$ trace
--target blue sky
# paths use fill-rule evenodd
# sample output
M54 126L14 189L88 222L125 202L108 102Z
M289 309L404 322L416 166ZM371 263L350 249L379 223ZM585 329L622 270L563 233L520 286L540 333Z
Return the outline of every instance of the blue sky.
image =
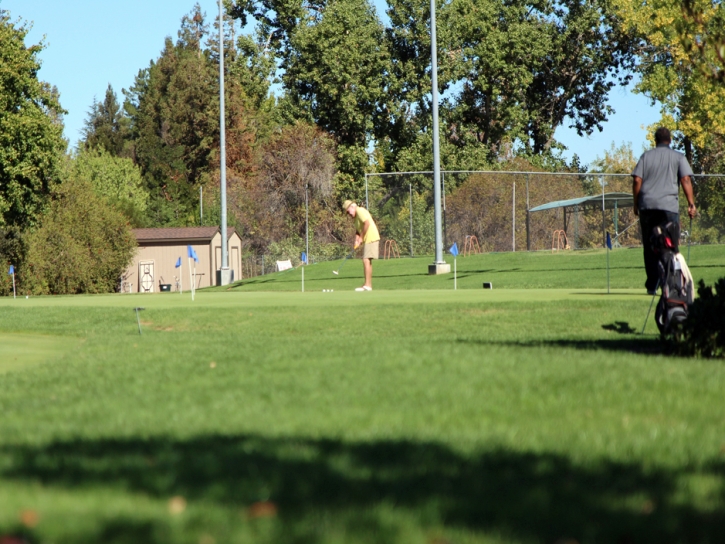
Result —
M150 61L158 57L166 35L175 38L182 16L190 11L195 0L74 0L67 2L44 0L0 0L0 8L10 11L13 20L21 19L33 23L33 28L26 41L27 45L39 42L45 35L46 48L41 54L42 66L39 77L60 89L62 106L69 112L65 119L65 135L75 146L94 97L101 101L109 82L122 100L121 89L130 87L139 70L148 66ZM658 108L651 106L647 99L626 89L617 88L611 93L610 103L617 112L603 127L604 131L582 139L573 130L563 127L556 131L556 138L570 149L564 155L578 154L583 163L590 163L614 143L631 142L635 154L639 154L646 140L644 127L659 120ZM198 0L202 8L210 18L219 12L216 0Z

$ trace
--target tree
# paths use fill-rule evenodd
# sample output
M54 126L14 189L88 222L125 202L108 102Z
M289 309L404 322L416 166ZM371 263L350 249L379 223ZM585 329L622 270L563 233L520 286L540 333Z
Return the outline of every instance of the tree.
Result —
M617 147L613 141L610 148L604 152L604 157L597 157L590 167L590 172L599 173L631 174L635 167L639 158L635 156L631 146L631 142L624 143Z
M57 178L59 160L66 147L62 134L61 116L64 112L59 104L57 92L46 83L39 81L37 75L40 65L38 57L43 48L42 44L26 47L24 43L29 27L11 22L8 11L0 10L0 106L0 225L14 225L22 227L34 224L46 200L51 186Z
M659 124L667 126L675 132L675 144L684 151L689 161L696 170L711 171L722 164L725 139L725 88L699 67L701 59L693 56L693 44L700 43L705 47L708 34L697 34L704 29L689 23L682 10L682 4L674 0L656 0L652 2L632 2L617 0L616 6L621 16L623 29L639 39L637 70L641 78L635 90L661 104L662 117ZM707 19L717 21L714 10L709 10Z
M289 237L305 237L305 201L307 196L310 213L310 223L321 242L331 242L341 237L334 226L337 213L330 213L330 206L324 202L332 195L335 170L335 147L333 139L311 123L298 122L284 127L265 144L261 154L260 169L254 176L234 177L230 192L230 206L235 215L241 219L243 231L255 248L265 249L270 242L278 242ZM337 212L337 205L332 208Z
M144 222L144 214L148 207L149 201L149 196L144 186L140 171L131 159L114 156L103 148L97 150L92 149L83 151L76 156L72 163L72 176L85 182L92 186L97 195L104 198L117 209L123 213L134 226L142 226Z
M123 156L128 155L127 142L130 137L130 120L125 116L111 85L109 83L103 102L94 101L88 114L83 131L82 147L90 149L101 149L115 156Z
M334 136L338 146L340 171L351 177L349 183L359 185L368 164L366 148L375 135L375 117L386 94L386 75L388 71L388 52L385 46L383 26L367 0L330 0L309 18L300 23L291 40L291 50L282 79L294 104L303 112L300 117L308 116L319 126Z
M55 187L48 210L41 218L39 228L31 233L28 240L28 253L23 273L24 289L37 294L68 294L113 292L117 286L119 277L130 261L137 244L126 219L103 198L96 195L92 186L87 181L71 177Z
M439 90L442 94L442 136L458 147L485 146L490 161L515 145L532 154L548 153L555 143L553 137L556 128L569 120L581 135L600 128L611 110L606 103L608 93L617 82L616 76L632 67L634 42L623 32L617 15L608 0L565 0L543 3L520 0L509 2L494 0L455 0L438 5ZM388 33L395 83L390 86L397 93L396 120L391 125L391 139L403 138L404 145L392 144L393 149L403 149L422 132L430 129L430 47L428 22L430 15L427 5L406 0L389 0L391 25ZM407 117L415 129L411 131L401 126ZM627 73L619 78L626 83Z

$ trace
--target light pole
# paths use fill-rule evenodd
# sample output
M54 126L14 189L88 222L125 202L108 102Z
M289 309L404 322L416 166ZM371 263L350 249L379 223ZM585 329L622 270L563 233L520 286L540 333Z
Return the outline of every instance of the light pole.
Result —
M437 59L437 44L436 29L435 0L430 0L431 54L432 100L433 134L434 208L435 238L435 259L433 264L429 265L429 274L433 275L446 273L450 273L450 266L443 259L442 224L441 203L440 148L439 137L438 104Z
M223 1L219 0L219 52L220 82L220 165L221 221L221 268L217 274L217 285L228 285L231 281L231 272L228 261L227 211L226 198L226 153L225 130L224 63L224 49L223 42L224 38L223 17Z

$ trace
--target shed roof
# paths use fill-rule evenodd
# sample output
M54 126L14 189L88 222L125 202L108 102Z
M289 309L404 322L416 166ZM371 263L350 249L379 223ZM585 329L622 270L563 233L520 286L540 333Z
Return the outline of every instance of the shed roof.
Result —
M158 228L149 228L133 229L133 233L139 243L146 242L163 242L167 241L182 242L193 241L208 242L220 231L220 227L210 226L208 227L180 227ZM236 232L232 226L227 229L227 236L229 237Z
M550 202L530 209L530 212L542 211L557 208L567 208L576 206L585 207L592 207L601 209L602 202L603 200L605 209L619 208L629 207L633 207L633 196L631 193L617 192L612 192L601 195L597 195Z

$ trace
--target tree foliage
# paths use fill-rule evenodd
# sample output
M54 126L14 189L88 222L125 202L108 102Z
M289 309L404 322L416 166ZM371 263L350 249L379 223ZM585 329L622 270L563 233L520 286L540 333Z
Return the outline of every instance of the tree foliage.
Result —
M26 47L24 41L29 29L26 25L13 23L8 12L0 10L0 226L7 225L26 226L34 223L44 204L51 186L57 177L58 161L66 146L62 136L61 116L64 112L59 104L57 91L37 78L40 63L37 57L43 48L42 44Z
M83 139L80 146L89 149L99 149L116 156L129 156L130 120L123 113L122 107L118 102L118 98L111 85L109 84L102 102L94 101L88 114L83 131Z
M143 180L139 169L131 159L112 155L103 148L97 150L87 150L78 154L72 162L72 176L90 184L97 195L102 197L124 214L136 226L142 226L144 222L144 215L149 205L149 196L143 184Z
M112 292L116 289L120 275L130 261L137 246L136 240L125 217L103 198L96 195L92 186L85 180L71 177L55 187L50 205L41 218L39 227L28 236L28 251L23 273L23 289L36 294L64 294Z

